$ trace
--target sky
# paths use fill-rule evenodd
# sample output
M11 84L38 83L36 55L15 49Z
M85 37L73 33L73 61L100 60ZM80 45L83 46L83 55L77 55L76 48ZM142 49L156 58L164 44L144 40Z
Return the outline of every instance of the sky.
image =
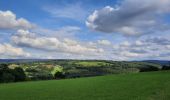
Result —
M122 61L123 60L129 61L134 60L170 60L170 0L0 0L0 59L94 59Z

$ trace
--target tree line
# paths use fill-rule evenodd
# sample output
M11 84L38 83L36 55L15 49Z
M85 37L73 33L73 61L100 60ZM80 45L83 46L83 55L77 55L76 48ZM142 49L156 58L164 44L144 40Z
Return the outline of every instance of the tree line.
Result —
M62 67L55 67L52 71L52 73L49 72L49 73L42 71L37 71L39 70L29 68L25 70L21 67L17 67L13 68L12 69L8 67L8 64L0 64L0 83L18 82L27 81L39 80L43 80L58 79L65 78L63 71L64 70L60 68ZM32 77L28 77L30 76L28 75L31 74ZM29 74L27 74L25 73L29 73Z
M156 71L163 70L170 70L170 65L157 66L157 65L149 63L131 62L132 63L126 62L109 62L106 64L102 65L98 64L95 66L82 66L78 64L75 63L61 62L60 65L56 65L51 68L53 69L48 70L45 68L41 66L38 67L34 66L30 67L32 66L30 65L34 63L28 64L29 65L25 68L24 69L24 64L22 64L19 66L12 68L10 66L10 68L7 66L11 64L0 64L0 83L17 82L25 81L44 80L58 79L71 78L84 77L95 76L111 74L127 73L140 72Z
M0 64L0 83L4 83L13 82L25 81L26 77L26 76L23 69L19 67L17 67L13 69L8 68L8 65L6 64Z

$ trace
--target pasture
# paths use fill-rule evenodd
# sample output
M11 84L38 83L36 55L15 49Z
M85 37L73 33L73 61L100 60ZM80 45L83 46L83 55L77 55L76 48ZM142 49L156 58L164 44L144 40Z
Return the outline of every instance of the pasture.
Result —
M70 79L60 80L38 81L30 82L8 83L10 84L0 84L0 100L170 100L170 71L160 71L156 72L149 72L128 74L112 75L83 78Z

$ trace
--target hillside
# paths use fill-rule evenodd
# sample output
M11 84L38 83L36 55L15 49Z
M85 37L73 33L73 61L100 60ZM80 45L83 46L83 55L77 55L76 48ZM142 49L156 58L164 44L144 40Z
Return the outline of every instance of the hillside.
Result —
M170 61L166 60L146 60L142 62L144 62L153 63L163 65L170 65Z
M35 59L30 60L26 59L28 60L18 60L10 61L6 62L6 66L8 66L9 70L5 73L5 69L0 70L1 74L0 75L1 80L4 80L2 79L6 78L7 81L8 79L9 78L13 80L16 80L12 77L14 76L15 77L16 75L9 75L10 69L14 69L18 67L22 68L24 72L26 75L26 80L45 80L62 78L74 78L81 77L98 76L111 74L130 73L134 73L150 71L157 71L162 69L162 66L158 64L151 63L145 62L141 62L117 61L113 61L107 60L109 61L103 60L59 60L33 60ZM0 64L0 65L3 69L4 64ZM7 79L6 77L7 76L2 74L9 74ZM12 73L10 73L10 74L14 74Z
M27 82L19 83L1 84L0 87L0 99L3 100L114 100L165 100L169 100L170 98L170 71L162 71L158 72L139 73L133 74L125 74L115 75L103 76L87 78L70 79L62 80L55 81L55 80L51 81L47 81Z

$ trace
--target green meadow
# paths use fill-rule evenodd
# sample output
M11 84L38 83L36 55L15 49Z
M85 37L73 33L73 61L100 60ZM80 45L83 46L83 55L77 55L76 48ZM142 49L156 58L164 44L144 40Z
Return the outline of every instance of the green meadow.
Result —
M83 78L68 79L60 80L38 81L30 82L24 82L14 83L4 84L0 84L0 100L170 100L170 71L160 71L156 72L148 72L138 73L128 74L110 75L93 77Z

